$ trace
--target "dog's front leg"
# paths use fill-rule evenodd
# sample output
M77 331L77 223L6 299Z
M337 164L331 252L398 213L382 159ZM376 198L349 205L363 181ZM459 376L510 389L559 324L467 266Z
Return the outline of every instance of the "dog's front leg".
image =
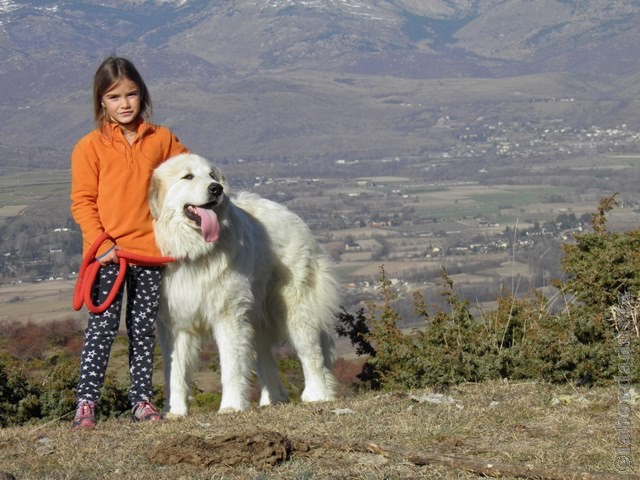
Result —
M236 317L224 317L216 320L214 330L219 353L222 390L222 397L219 411L222 412L246 410L249 406L249 380L254 360L253 337L253 329L246 317L242 316Z
M165 347L162 347L163 352L164 370L166 386L166 403L165 410L167 418L187 416L188 411L188 399L190 394L191 376L194 364L197 360L200 347L200 342L198 336L183 330L174 330Z

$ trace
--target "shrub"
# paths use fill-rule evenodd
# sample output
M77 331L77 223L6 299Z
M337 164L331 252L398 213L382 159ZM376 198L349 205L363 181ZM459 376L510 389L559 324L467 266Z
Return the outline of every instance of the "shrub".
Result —
M597 213L594 213L592 219L593 231L574 235L575 242L563 244L564 256L562 260L563 269L567 276L567 280L557 285L565 292L574 296L580 304L581 310L592 316L606 317L610 308L618 303L620 296L628 293L635 294L640 291L640 230L613 233L608 231L606 214L618 204L614 196L601 200Z
M398 328L399 316L392 306L395 296L381 267L380 289L382 293L382 305L369 305L371 312L368 316L361 309L355 316L343 311L338 317L337 335L348 337L355 346L358 355L366 355L367 359L358 377L372 388L398 389L423 387L429 385L442 388L465 381L479 382L491 379L502 378L556 382L572 382L579 385L607 382L622 374L636 381L640 378L637 356L629 353L640 347L638 336L640 328L637 321L640 305L637 298L627 299L626 309L619 308L621 300L605 309L611 298L594 309L594 303L582 302L556 313L550 312L548 300L537 292L518 298L504 290L498 299L496 309L476 319L471 314L468 303L455 293L454 286L446 271L441 272L442 294L449 307L448 311L439 310L430 316L420 292L414 293L414 308L425 324L406 334ZM616 324L611 318L616 311L619 317ZM621 285L618 280L610 285Z
M499 377L504 378L538 380L553 382L571 381L580 384L598 383L613 378L615 353L611 331L596 323L585 321L584 317L572 315L567 310L553 315L547 310L548 300L536 292L524 298L513 298L510 294L499 297L497 309L486 316L483 321L493 338L493 346L498 356Z
M56 360L51 370L42 385L42 391L40 397L43 418L50 420L63 419L76 410L76 389L79 371L79 360L65 357ZM118 382L112 374L108 373L105 378L105 382L96 413L101 419L117 417L129 413L130 407L128 396L128 387L126 383Z
M40 324L35 323L31 321L24 323L17 321L11 321L3 325L3 331L2 336L5 341L7 352L15 357L26 361L38 358L42 359L46 351L49 344L49 339L45 328Z
M361 374L363 362L361 361L350 361L343 358L339 358L335 361L334 368L334 373L340 385L349 386L355 386L359 384L359 374Z
M336 330L339 336L348 337L353 345L356 347L356 355L361 356L367 355L371 358L376 357L376 350L370 342L370 329L362 307L355 315L348 313L344 308L338 314L338 322L336 326ZM359 380L369 385L370 388L376 389L380 389L380 374L369 361L365 361L362 366L360 372L356 376Z
M4 365L0 364L0 427L6 427L12 425L18 425L41 416L38 388L30 384L26 378L17 372L14 371L8 372Z
M78 360L73 360L66 358L62 358L53 365L49 373L43 382L41 395L42 413L43 417L49 420L65 417L71 412L75 411L76 401L75 390L78 379L79 364Z
M48 322L23 322L16 320L8 322L4 325L0 336L4 341L8 353L14 357L24 361L28 361L36 359L44 359L50 347L65 346L73 340L81 339L81 331L77 321L73 319Z
M490 358L489 345L483 339L482 325L474 320L469 310L468 303L455 295L452 282L444 270L441 275L444 288L443 294L451 308L451 314L439 311L431 319L422 296L417 292L413 295L416 313L425 320L425 326L406 335L397 326L400 320L399 316L392 306L395 297L382 266L380 284L383 300L382 305L371 304L372 315L366 317L362 311L355 317L344 312L339 317L338 336L348 336L356 347L356 353L369 356L358 378L369 383L371 388L416 388L428 385L443 387L464 381L479 381L495 376L495 359Z
M199 391L194 394L190 404L190 408L203 412L214 412L218 410L220 405L221 399L221 394L214 392L207 392Z
M72 318L68 318L66 319L49 322L43 324L43 329L51 346L60 346L64 347L74 341L83 341L81 322Z

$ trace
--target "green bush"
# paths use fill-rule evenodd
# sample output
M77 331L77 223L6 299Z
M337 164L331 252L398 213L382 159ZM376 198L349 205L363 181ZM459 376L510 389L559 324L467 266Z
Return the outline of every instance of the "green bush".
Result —
M22 424L37 420L55 421L60 420L68 421L76 409L76 392L79 370L79 359L62 354L55 355L46 360L41 360L44 354L40 354L36 358L26 361L5 355L0 363L0 427ZM128 396L129 386L128 381L118 381L110 371L106 376L102 394L96 410L99 419L112 418L130 414L130 407ZM164 393L160 387L154 387L154 404L160 408L164 406ZM45 378L40 378L43 371ZM29 374L23 374L19 372L29 372Z
M213 392L209 392L197 391L193 396L190 404L190 408L203 412L216 412L219 408L221 400L221 394Z
M383 300L382 305L370 304L371 315L366 317L362 311L357 317L342 312L339 316L338 335L349 337L360 355L365 354L369 357L359 378L364 381L368 381L371 388L417 388L427 385L436 385L443 387L463 381L481 381L495 375L495 366L487 363L489 359L488 344L482 340L483 326L472 317L467 302L460 299L454 294L453 285L446 272L442 272L444 294L451 308L451 313L438 312L432 317L428 314L423 298L417 291L414 295L414 304L417 314L425 320L424 326L406 334L397 327L401 319L392 306L395 297L382 267L380 284Z
M568 278L559 285L566 294L573 295L579 303L580 311L594 317L607 318L611 307L617 305L621 296L628 294L637 296L640 291L640 230L612 233L607 230L607 213L619 204L614 196L602 199L597 213L592 214L593 232L575 234L575 242L563 244L564 256L562 260L562 267Z
M368 316L362 309L355 316L343 310L338 316L337 335L349 338L356 347L356 354L368 357L359 378L371 388L415 388L431 385L442 387L466 381L478 382L499 378L571 383L586 385L609 382L622 375L636 383L640 378L640 368L638 359L640 326L637 319L640 315L640 231L613 233L606 231L606 214L617 204L614 197L603 199L592 220L593 232L577 234L574 242L565 244L562 265L567 277L564 282L557 282L560 292L568 300L561 312L550 311L549 300L536 292L517 298L510 292L504 290L497 300L497 308L474 319L467 302L458 296L446 271L441 272L442 294L450 309L429 314L420 292L414 293L414 308L425 324L406 334L398 328L401 319L393 307L395 297L382 266L380 278L382 304L370 303Z
M30 384L28 380L18 372L12 371L8 372L4 365L0 364L0 426L5 427L13 425L19 425L41 417L41 409L39 399L39 389L35 386Z

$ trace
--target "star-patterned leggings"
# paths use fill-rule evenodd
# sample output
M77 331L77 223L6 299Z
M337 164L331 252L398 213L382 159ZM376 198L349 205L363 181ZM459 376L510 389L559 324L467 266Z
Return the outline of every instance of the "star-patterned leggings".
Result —
M113 302L102 314L90 314L84 340L77 391L78 400L99 401L112 345L119 329L124 290L126 284L127 296L126 325L129 342L129 365L131 384L129 399L132 405L142 401L150 400L152 393L152 378L155 337L155 320L157 313L162 267L146 267L131 265L127 267L126 280ZM100 305L110 292L120 267L114 263L100 267L93 289L93 302Z

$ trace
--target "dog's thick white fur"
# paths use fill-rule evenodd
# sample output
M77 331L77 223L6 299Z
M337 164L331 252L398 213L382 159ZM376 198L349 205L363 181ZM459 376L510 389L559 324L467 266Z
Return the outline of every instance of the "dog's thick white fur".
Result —
M249 405L250 376L255 369L261 386L260 406L287 401L287 394L279 378L271 347L287 340L295 350L302 364L305 382L302 401L326 401L334 399L337 383L333 374L334 346L331 334L339 301L337 283L332 272L332 263L302 220L284 206L247 192L241 192L233 199L228 196L228 187L220 171L204 158L194 154L181 154L165 162L154 171L150 192L150 204L156 238L163 255L175 257L176 261L166 267L163 279L161 307L157 325L158 337L164 361L168 416L183 416L187 414L192 370L196 365L203 335L213 335L219 349L222 392L220 411L245 410Z

